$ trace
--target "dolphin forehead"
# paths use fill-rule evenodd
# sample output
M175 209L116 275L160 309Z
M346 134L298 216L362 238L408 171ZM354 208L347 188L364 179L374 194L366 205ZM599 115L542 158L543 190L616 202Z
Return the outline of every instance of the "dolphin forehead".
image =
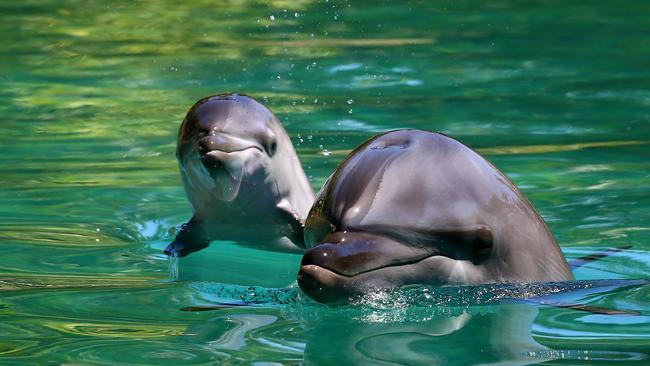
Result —
M517 203L520 199L518 191L501 173L482 157L461 143L444 135L415 130L406 130L387 133L369 141L351 154L332 176L319 196L324 202L320 208L331 224L339 228L396 227L403 231L405 227L433 229L486 224L486 208L493 207L494 199Z
M209 129L217 128L223 131L236 131L247 132L250 128L254 129L262 127L266 127L270 124L276 122L273 113L267 108L252 98L244 95L230 94L215 96L201 102L195 110L190 112L192 116L202 128Z
M188 112L180 127L177 148L179 153L189 145L195 142L200 136L220 133L255 140L262 143L272 141L275 136L283 132L278 120L270 110L249 96L237 94L221 94L199 100Z

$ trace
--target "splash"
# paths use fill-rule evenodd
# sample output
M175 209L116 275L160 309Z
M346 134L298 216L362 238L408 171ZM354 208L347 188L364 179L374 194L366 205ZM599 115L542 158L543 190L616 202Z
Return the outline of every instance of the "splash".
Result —
M393 308L397 305L423 307L454 306L471 306L491 304L506 300L514 300L538 298L556 294L588 289L599 289L603 290L616 289L631 286L641 286L649 284L647 280L584 280L584 281L529 283L520 284L516 283L445 287L423 286L417 286L392 290L384 290L369 293L351 300L351 304L357 306L361 305L371 308Z
M448 287L418 286L389 290L372 291L351 300L348 305L336 307L336 312L353 312L358 321L373 323L384 323L400 321L426 321L438 315L460 316L469 308L477 306L487 310L492 305L524 301L540 305L559 306L545 296L584 290L602 292L647 285L648 280L588 280L582 281L518 284L500 284ZM330 307L318 303L307 297L296 285L285 288L267 288L256 286L240 286L209 282L193 282L188 286L196 292L194 305L186 308L192 311L221 309L222 307L245 306L279 306L300 317L311 318L324 311L332 311Z
M298 303L302 297L298 288L292 286L284 288L266 288L258 286L241 286L217 283L209 282L194 282L188 286L199 293L201 300L212 302L221 302L234 300L243 302L252 305L288 305Z
M168 256L167 262L168 260L169 280L172 281L177 281L179 278L179 260L178 256L176 254Z

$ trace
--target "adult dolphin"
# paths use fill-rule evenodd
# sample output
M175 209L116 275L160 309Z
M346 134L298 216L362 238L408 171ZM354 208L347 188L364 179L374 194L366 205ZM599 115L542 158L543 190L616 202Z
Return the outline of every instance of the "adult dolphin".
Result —
M180 128L176 152L183 184L194 213L191 219L183 225L175 239L165 250L165 254L181 257L208 246L211 239L232 240L255 245L274 251L301 251L303 245L303 232L304 220L314 200L314 193L301 166L290 139L278 119L270 110L250 97L242 94L220 94L201 99L189 110Z
M531 204L510 180L493 165L469 147L446 135L418 130L396 130L372 138L353 151L338 167L320 191L306 221L305 242L308 252L304 255L298 277L299 286L310 296L320 302L334 303L374 289L396 287L414 284L451 285L509 282L563 281L573 279L570 269L551 232Z

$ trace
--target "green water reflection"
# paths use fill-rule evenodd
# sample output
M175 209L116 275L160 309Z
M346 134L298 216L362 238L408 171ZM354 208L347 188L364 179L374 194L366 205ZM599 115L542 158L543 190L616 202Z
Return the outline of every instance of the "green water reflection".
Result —
M224 91L246 92L268 105L285 124L314 188L318 188L349 150L379 131L407 127L446 132L477 148L518 184L543 215L569 258L576 258L602 247L632 245L632 249L575 271L577 279L647 278L650 271L650 71L649 4L641 1L539 2L511 1L402 2L374 1L150 2L4 1L0 5L0 318L0 364L45 364L250 364L257 361L285 364L492 364L509 361L518 364L647 364L650 359L649 286L573 294L572 301L588 305L640 311L641 316L607 316L567 309L517 303L481 305L451 303L422 307L399 301L377 307L374 302L351 308L328 310L291 291L271 290L293 284L300 256L265 252L223 242L181 261L179 282L168 282L168 264L161 251L190 213L178 176L174 155L176 131L186 110L200 97ZM183 308L252 296L264 304L202 312L179 312Z

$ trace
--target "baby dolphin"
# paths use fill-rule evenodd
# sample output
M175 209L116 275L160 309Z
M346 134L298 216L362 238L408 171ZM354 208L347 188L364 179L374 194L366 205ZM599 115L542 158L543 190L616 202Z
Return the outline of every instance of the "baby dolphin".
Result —
M338 167L321 189L307 218L305 228L305 242L308 252L304 255L298 275L298 282L303 291L316 300L325 303L337 303L372 290L418 284L437 285L455 285L510 282L566 281L574 278L551 232L532 205L510 180L493 165L469 147L446 135L418 130L397 130L373 137L352 152Z
M180 128L176 152L183 184L194 213L191 219L183 226L173 242L164 250L167 255L182 257L208 246L210 241L216 239L237 241L275 251L300 251L303 246L303 232L304 220L314 200L314 193L302 168L289 137L276 116L267 108L250 97L242 94L220 94L201 99L189 110Z

